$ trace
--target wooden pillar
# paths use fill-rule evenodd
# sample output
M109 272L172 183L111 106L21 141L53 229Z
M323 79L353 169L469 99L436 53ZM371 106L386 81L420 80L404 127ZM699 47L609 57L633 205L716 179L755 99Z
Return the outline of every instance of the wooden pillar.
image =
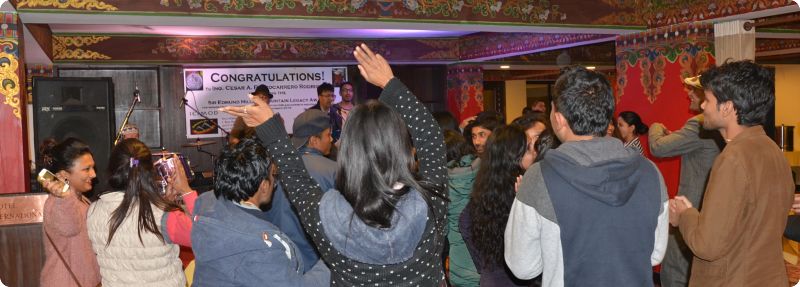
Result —
M448 110L459 122L484 110L483 101L483 71L481 67L476 65L453 65L448 67L447 76L447 97L446 101Z
M26 103L24 78L25 70L22 52L22 31L17 12L0 12L0 58L0 109L0 130L2 134L0 138L0 193L23 193L29 191L30 165L27 154L26 127Z
M755 46L756 42L755 32L755 28L751 28L748 32L744 27L748 21L744 20L733 21L714 24L714 32L715 54L718 66L722 64L727 60L735 61L742 60L755 60Z
M507 80L505 83L505 114L503 115L506 119L506 124L510 124L514 119L522 115L522 108L527 106L527 80Z

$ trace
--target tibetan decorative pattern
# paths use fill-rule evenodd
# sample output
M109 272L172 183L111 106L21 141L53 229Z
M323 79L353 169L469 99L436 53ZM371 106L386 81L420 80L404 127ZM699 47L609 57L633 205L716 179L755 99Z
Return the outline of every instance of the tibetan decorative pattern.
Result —
M772 52L777 51L793 49L797 49L800 48L800 39L778 39L756 38L756 53Z
M18 73L19 65L19 61L18 57L19 53L19 47L17 41L14 39L1 38L0 41L0 93L3 97L3 104L7 105L12 108L13 113L16 118L21 119L20 102L20 83Z
M682 77L695 75L707 69L713 62L714 45L713 28L712 24L688 23L654 29L636 34L620 36L616 39L617 47L616 57L618 78L617 82L617 97L621 98L626 87L631 84L626 77L628 68L638 66L641 70L640 81L646 97L653 104L661 92L661 87L665 80L665 67L670 63L680 63Z
M165 55L179 59L208 60L296 60L300 59L309 60L348 59L352 58L352 51L359 41L326 41L291 39L261 39L187 38L168 38L163 40L151 51L155 55ZM387 51L385 45L373 45L375 51L390 58L391 53Z
M358 44L366 43L375 51L393 62L402 62L435 61L450 62L459 61L457 38L400 39L360 40L235 37L208 37L134 36L117 35L109 36L96 35L90 36L67 36L59 35L54 42L54 52L57 56L55 61L62 63L86 61L87 57L93 56L101 62L135 62L139 63L190 62L246 62L258 61L297 62L308 61L323 62L330 61L340 62L353 60L353 50ZM121 49L117 47L138 47L133 51Z
M116 11L119 9L112 5L96 0L19 0L17 3L17 9L32 8L47 8L70 9L89 10L112 11Z
M483 101L483 69L479 66L463 65L448 66L447 77L447 101L449 110L455 112L454 116L458 119L459 122L484 110Z
M602 39L612 37L612 35L592 34L556 34L534 33L475 33L477 34L468 35L459 39L460 52L462 60L489 57L513 53L531 51L546 48L551 48L563 45Z
M278 18L294 17L305 19L318 17L328 19L334 17L338 20L376 20L428 22L446 22L462 24L475 23L479 24L496 23L523 25L587 25L611 13L635 13L635 8L613 10L611 5L601 2L593 3L594 9L587 9L585 2L572 0L136 0L19 0L19 7L22 11L63 9L73 12L106 12L132 14L145 13L149 15L192 15L253 18L251 17ZM644 26L638 18L631 22L614 24L639 27Z
M108 36L53 36L53 48L54 60L58 60L62 61L67 60L110 60L110 57L102 53L91 50L89 50L89 47L112 38Z
M679 1L658 1L602 0L602 2L620 11L608 15L594 22L594 24L606 24L617 25L630 22L643 22L650 27L659 27L723 17L787 6L794 5L792 0L701 0Z

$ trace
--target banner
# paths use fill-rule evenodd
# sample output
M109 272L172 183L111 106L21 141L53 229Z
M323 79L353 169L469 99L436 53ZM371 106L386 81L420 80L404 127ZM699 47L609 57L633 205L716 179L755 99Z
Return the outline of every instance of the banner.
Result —
M226 106L238 106L251 104L248 95L254 91L258 85L265 84L274 96L270 105L275 112L281 114L287 133L291 133L293 122L296 116L317 103L317 87L324 82L331 83L335 86L336 103L340 101L338 86L347 79L346 67L296 67L278 68L264 67L258 68L184 69L184 84L187 103L185 107L187 138L209 138L226 136L224 131L230 131L235 121L235 117L219 111L219 108Z

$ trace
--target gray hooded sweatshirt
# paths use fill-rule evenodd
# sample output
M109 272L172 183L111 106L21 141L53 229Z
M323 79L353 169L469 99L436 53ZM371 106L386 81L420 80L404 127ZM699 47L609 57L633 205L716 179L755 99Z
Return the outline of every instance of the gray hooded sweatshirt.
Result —
M535 164L526 171L511 210L505 233L505 260L514 275L521 279L529 279L543 273L543 286L652 286L652 267L662 260L666 247L668 227L668 212L667 190L662 177L653 163L643 157L636 150L625 148L617 139L600 137L591 140L566 142L546 155L544 160Z

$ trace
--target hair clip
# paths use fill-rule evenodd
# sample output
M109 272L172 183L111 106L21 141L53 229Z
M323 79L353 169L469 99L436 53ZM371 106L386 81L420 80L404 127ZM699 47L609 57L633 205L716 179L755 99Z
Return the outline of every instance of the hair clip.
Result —
M131 158L130 161L130 167L133 168L133 167L138 166L139 162L139 160L134 158Z

